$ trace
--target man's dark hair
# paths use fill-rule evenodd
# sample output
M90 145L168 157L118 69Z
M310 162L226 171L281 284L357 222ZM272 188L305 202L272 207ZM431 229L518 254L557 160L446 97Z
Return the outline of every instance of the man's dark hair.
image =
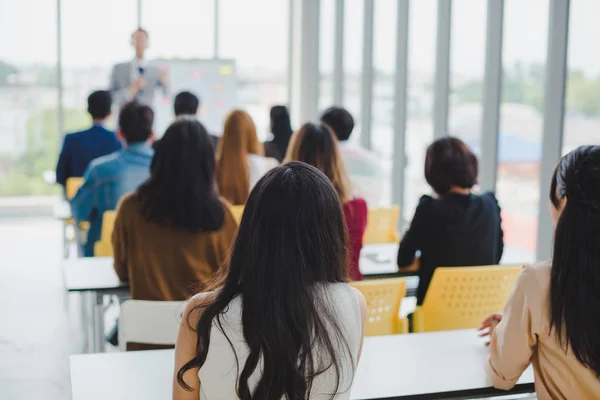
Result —
M145 34L146 38L149 38L149 34L148 31L141 27L140 27L134 31L131 35L132 39L136 33L140 32Z
M109 91L99 90L100 91L95 91L89 95L87 100L88 104L88 111L92 118L96 120L101 119L105 119L110 115L111 111L112 99Z
M335 107L335 106L327 109L321 116L321 121L332 129L339 141L344 141L348 140L354 128L355 123L351 114L345 109L341 107Z
M199 98L191 92L187 91L183 91L176 95L174 102L174 110L175 116L188 115L194 115L196 114L200 104Z
M119 116L119 127L122 135L128 144L138 143L147 141L151 137L154 117L154 112L150 107L136 102L128 102L121 108Z
M477 158L467 145L459 139L452 137L444 137L433 142L428 148L426 153L425 168L425 177L428 183L439 196L447 194L452 186L456 186L461 188L470 189L477 183L478 169L478 162Z

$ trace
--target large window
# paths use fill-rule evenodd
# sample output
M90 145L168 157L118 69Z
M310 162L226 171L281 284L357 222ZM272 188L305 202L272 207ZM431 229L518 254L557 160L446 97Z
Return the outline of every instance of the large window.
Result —
M333 76L334 70L335 28L335 21L336 13L335 0L321 0L320 5L319 50L319 73L320 77L319 98L318 103L320 112L333 104Z
M87 113L87 97L93 90L108 89L111 68L115 63L133 60L134 52L130 42L132 34L137 27L137 0L107 0L100 2L93 0L62 0L62 41L64 104L64 126L65 132L84 129L90 126L91 121ZM112 129L117 125L114 117L107 123ZM106 29L106 23L109 19L112 24L110 29ZM82 18L82 15L94 15L94 18ZM151 38L154 39L154 34L150 32Z
M346 0L344 14L344 79L344 93L343 106L354 116L356 123L356 127L350 139L352 142L359 143L361 132L361 117L360 113L361 105L361 91L363 36L364 0Z
M570 4L569 40L568 57L567 91L564 124L564 130L563 153L565 154L581 145L600 145L600 55L595 51L591 51L596 44L596 39L600 33L600 27L597 22L597 18L600 13L600 2L593 0L572 0Z
M42 177L44 171L54 169L62 135L58 130L57 105L57 83L56 2L44 0L22 0L16 1L0 0L0 73L0 196L15 195L33 195L57 193L57 188L46 184Z
M543 110L545 67L548 31L549 7L549 0L506 0L505 4L503 66L504 72L503 79L499 142L497 194L502 210L505 246L504 262L530 262L535 260L538 219Z
M487 2L483 1L461 0L454 0L452 4L450 87L451 95L449 113L449 134L460 138L479 154L482 122L482 87L485 65L486 23Z
M397 1L377 1L375 5L375 11L373 59L374 74L373 83L372 122L371 140L373 149L380 157L383 168L385 183L382 193L381 204L391 204L391 177L394 130L394 101L395 97L394 88L396 45L396 37Z
M288 1L280 0L219 0L219 26L220 58L235 59L238 78L238 104L251 114L256 124L260 138L265 141L269 135L269 108L275 104L287 104L288 38Z
M410 3L409 43L408 58L409 67L407 97L408 113L406 135L406 157L407 164L404 171L405 185L402 213L404 220L411 220L417 204L421 195L432 192L424 179L424 166L425 152L427 147L433 139L433 131L432 116L434 97L435 54L436 44L437 20L437 0L419 0Z

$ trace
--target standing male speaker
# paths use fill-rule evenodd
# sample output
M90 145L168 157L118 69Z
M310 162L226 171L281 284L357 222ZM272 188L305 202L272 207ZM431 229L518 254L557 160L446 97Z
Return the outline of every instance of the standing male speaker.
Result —
M168 85L168 74L166 69L161 69L155 65L150 65L144 57L144 54L148 46L148 42L149 36L146 30L139 28L131 36L131 43L135 50L135 57L132 61L116 64L113 68L110 80L110 90L114 101L119 108L125 103L133 100L151 107L153 106L154 94L156 88L160 86L166 96Z

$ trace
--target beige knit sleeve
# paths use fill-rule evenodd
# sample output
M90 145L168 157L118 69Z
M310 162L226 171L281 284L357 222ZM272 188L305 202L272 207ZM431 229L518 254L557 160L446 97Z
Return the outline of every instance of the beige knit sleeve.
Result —
M503 312L503 318L494 331L490 345L489 369L493 380L494 387L505 390L511 389L517 382L521 375L529 365L537 342L537 333L539 332L541 307L540 303L541 293L533 267L525 267L519 276Z

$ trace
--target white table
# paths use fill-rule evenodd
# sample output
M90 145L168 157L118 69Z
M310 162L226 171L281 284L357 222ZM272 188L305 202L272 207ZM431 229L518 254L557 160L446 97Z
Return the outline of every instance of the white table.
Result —
M127 296L129 289L129 283L120 281L114 270L112 257L96 257L92 258L82 258L68 259L63 261L65 285L69 292L82 292L82 296L87 303L83 310L89 310L92 317L92 324L91 351L98 352L104 352L104 330L103 303L105 295L112 295ZM386 244L384 245L369 245L363 247L360 260L360 268L366 278L383 278L393 276L400 276L396 263L397 244ZM415 296L418 286L419 279L415 276L406 276L407 282L407 296Z
M351 393L351 400L372 399L436 399L486 396L533 392L533 373L531 367L525 372L514 389L508 393L493 389L485 368L488 351L475 331L468 330L366 338L360 364L357 370ZM173 350L84 355L70 356L72 400L162 400L171 398L173 367Z
M97 352L103 352L105 347L104 328L104 295L128 296L129 292L129 284L120 281L114 270L112 257L96 257L94 258L83 258L67 259L63 261L63 271L66 290L70 292L80 292L82 297L84 321L86 321L89 312L92 327L91 332L86 332L90 351Z

